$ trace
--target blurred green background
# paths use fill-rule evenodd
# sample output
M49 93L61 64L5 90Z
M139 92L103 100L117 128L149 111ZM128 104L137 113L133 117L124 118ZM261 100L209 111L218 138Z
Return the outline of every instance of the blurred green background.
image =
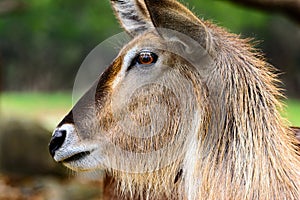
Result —
M72 88L75 77L82 61L93 48L107 38L122 31L113 14L108 0L90 0L86 1L72 0L0 0L0 112L1 116L0 123L0 135L13 130L10 126L19 126L26 132L28 124L36 124L46 130L45 143L45 148L47 147L47 141L51 135L51 131L72 106ZM300 32L299 23L288 18L282 14L238 6L227 1L185 0L184 3L190 7L199 17L210 20L215 23L226 28L230 31L239 34L243 37L251 37L260 42L256 45L265 53L267 60L282 72L280 76L283 84L284 91L288 98L285 102L287 112L282 114L295 126L300 126ZM18 173L18 168L14 172L8 168L0 169L0 190L2 186L8 191L6 196L0 195L0 199L15 199L9 195L11 191L19 191L21 199L29 196L32 200L34 195L41 195L42 199L50 199L44 195L47 185L44 181L37 182L30 182L30 191L26 196L19 187L24 189L28 184L20 185L20 179L11 179L17 174L27 177L27 172ZM68 185L68 193L73 194L72 186L58 180L57 185ZM59 199L76 199L73 197L68 197L57 194ZM36 184L40 184L42 189L34 189ZM42 159L51 158L46 153ZM46 174L53 175L52 168ZM40 157L36 150L31 150L37 154L36 158ZM22 162L15 164L23 168ZM6 164L2 158L0 165ZM20 149L22 146L24 141L20 141ZM3 152L8 149L2 149L2 154L7 155ZM42 149L45 153L48 149Z
M24 103L24 108L31 101L28 93L37 92L47 93L60 92L70 94L77 71L85 56L98 44L107 38L122 31L112 13L108 0L103 1L97 0L82 1L74 0L28 0L24 1L10 0L3 1L19 3L14 10L0 15L0 50L1 88L3 92L2 109L6 113L6 94L12 92L16 98L19 92L24 93L17 105ZM296 99L300 97L300 30L296 23L280 15L237 6L226 1L189 0L184 2L199 16L212 21L243 37L251 37L259 41L257 47L262 49L266 55L267 60L283 72L280 77L283 81L283 86L289 98ZM59 95L50 99L52 104L61 107ZM33 100L38 101L37 94L32 94ZM48 98L40 104L46 103ZM42 98L43 94L38 96Z
M47 0L2 0L1 6L5 2L16 3L15 7L8 12L0 12L0 86L2 93L1 104L3 113L8 115L27 113L21 109L30 107L30 113L36 113L45 107L45 112L62 117L61 114L71 107L71 98L66 96L70 95L75 77L82 61L93 48L107 38L122 31L113 14L108 0L90 0L86 1L72 0L57 0L53 1ZM210 20L226 28L230 31L239 34L243 37L251 37L258 41L257 47L265 53L267 60L279 69L281 73L280 77L283 82L283 87L288 98L293 100L288 110L293 112L298 111L297 100L300 96L300 31L299 24L277 13L271 13L264 11L241 7L227 1L188 0L183 1L201 18ZM44 121L43 117L51 119L46 126L54 126L59 119L45 115L36 118ZM296 114L287 114L294 125L300 126L300 120ZM30 102L41 102L36 106L30 106ZM50 98L50 95L57 92L61 93ZM65 100L69 103L62 105ZM12 97L19 100L11 100ZM50 112L54 109L58 112ZM52 105L50 110L48 104Z

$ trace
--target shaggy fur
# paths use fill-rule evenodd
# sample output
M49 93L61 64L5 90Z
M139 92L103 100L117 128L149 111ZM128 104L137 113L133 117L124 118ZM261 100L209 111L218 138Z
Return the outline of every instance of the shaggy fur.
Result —
M95 141L105 147L103 153L94 157L106 174L104 197L110 199L214 199L222 200L237 199L251 200L280 199L300 199L300 169L299 144L293 131L279 113L283 106L280 100L282 96L275 70L251 44L251 42L210 23L199 19L186 8L174 0L111 0L113 8L121 24L134 39L120 51L119 56L100 78L93 90L96 91L97 118L91 119L84 110L86 106L83 100L75 106L74 110L80 110L79 125L72 121L69 114L61 123L74 123L82 132L77 133L82 141ZM142 48L154 49L160 59L149 72L134 68L130 70L124 69L129 66L132 52ZM201 57L202 61L197 63L194 59L188 60L172 46L189 49L189 42L172 32L165 33L164 29L170 29L186 35L201 46L205 52ZM77 163L88 168L90 163ZM105 141L109 141L113 145L109 146ZM70 167L71 163L63 163Z

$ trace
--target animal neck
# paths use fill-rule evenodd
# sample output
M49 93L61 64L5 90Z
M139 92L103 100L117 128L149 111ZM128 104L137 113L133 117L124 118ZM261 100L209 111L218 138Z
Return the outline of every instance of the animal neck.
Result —
M150 173L146 173L134 174L118 172L108 172L104 180L104 197L108 199L150 199L148 200L157 199L157 200L164 199L180 199L181 194L179 193L179 189L182 184L182 171L179 169L176 174L170 174L170 168L164 169Z
M199 196L206 199L297 199L299 195L299 157L295 152L295 138L290 131L281 117L278 110L282 106L278 99L281 95L276 85L277 81L275 76L271 73L271 69L265 62L258 59L249 46L242 46L243 40L235 41L228 39L232 44L223 46L216 60L216 70L212 74L213 79L208 79L207 84L209 92L211 109L211 119L208 134L199 134L201 136L197 151L198 161L194 172L189 174L191 179L196 177L197 181L193 181L186 183L196 185L195 191L200 191L191 196ZM217 196L221 193L223 197Z

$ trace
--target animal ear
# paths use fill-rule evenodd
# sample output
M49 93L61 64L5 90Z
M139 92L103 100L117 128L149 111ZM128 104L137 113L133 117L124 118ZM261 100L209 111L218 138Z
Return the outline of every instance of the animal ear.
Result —
M157 28L169 29L177 31L192 38L194 40L198 42L205 49L209 50L211 43L211 38L208 30L204 23L198 18L187 8L175 0L145 0L145 4L148 12L150 16L152 24ZM159 33L159 29L157 29Z
M148 11L144 1L142 0L111 0L111 2L114 12L123 28L131 35L134 36L138 35L150 29L154 29L153 22L152 24L151 19Z
M135 36L150 30L157 28L157 30L162 36L166 35L164 30L170 29L179 32L184 35L188 36L199 43L202 47L208 50L211 46L211 38L209 32L206 27L204 23L198 18L188 9L184 6L175 0L110 0L114 11L122 26L130 35Z

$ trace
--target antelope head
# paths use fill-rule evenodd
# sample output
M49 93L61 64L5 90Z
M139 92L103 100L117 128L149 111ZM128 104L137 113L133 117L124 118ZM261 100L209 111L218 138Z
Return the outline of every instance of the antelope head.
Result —
M112 0L111 4L122 26L133 39L121 50L113 62L99 77L93 85L59 124L53 134L49 147L50 152L56 162L60 162L75 171L100 169L130 173L149 173L167 168L173 182L180 169L186 154L187 146L191 145L196 133L200 127L205 125L208 107L206 101L206 94L205 83L206 77L211 70L211 38L204 24L186 8L174 0L144 0L132 0L124 1Z
M76 171L101 169L118 181L120 188L130 193L131 197L135 196L134 191L139 191L138 197L154 193L153 199L174 197L179 198L178 192L191 199L297 199L298 189L298 176L299 156L295 151L296 138L284 122L277 109L281 105L279 101L280 89L275 85L278 81L272 72L273 68L263 60L248 42L209 23L201 21L185 7L174 0L111 0L112 6L118 19L125 30L133 39L124 46L114 60L98 78L92 86L58 125L54 131L49 147L50 152L55 160Z

